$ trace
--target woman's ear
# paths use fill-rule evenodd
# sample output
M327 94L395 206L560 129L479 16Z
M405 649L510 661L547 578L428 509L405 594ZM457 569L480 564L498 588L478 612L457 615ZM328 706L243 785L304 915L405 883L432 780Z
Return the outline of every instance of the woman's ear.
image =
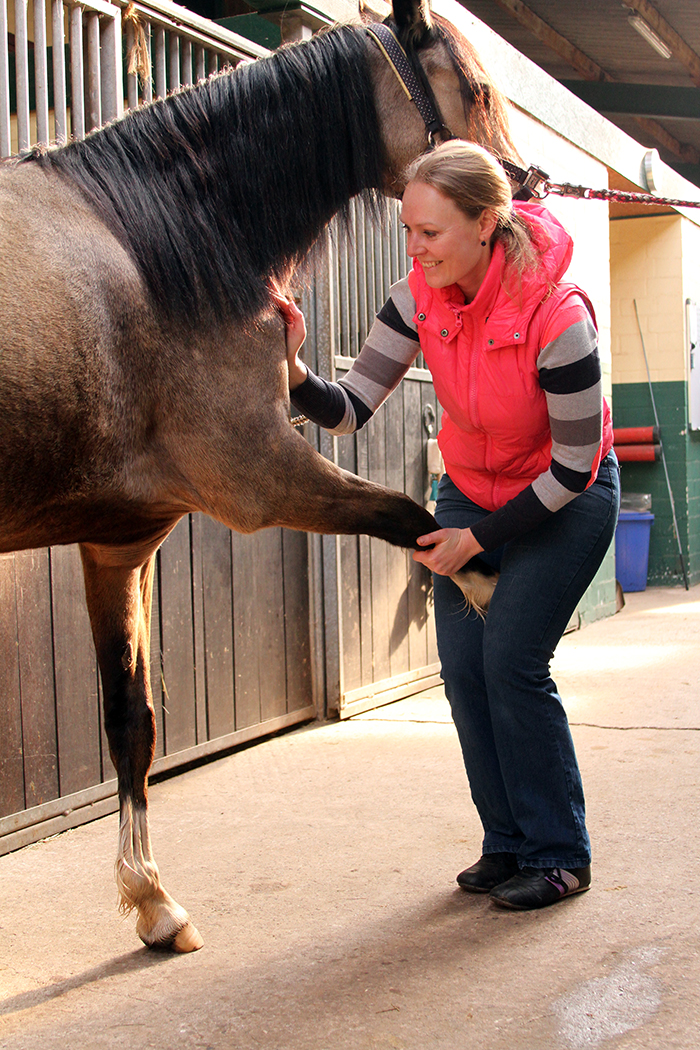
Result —
M488 243L494 232L498 224L498 216L494 210L486 208L482 213L479 219L479 233L482 241L486 241Z

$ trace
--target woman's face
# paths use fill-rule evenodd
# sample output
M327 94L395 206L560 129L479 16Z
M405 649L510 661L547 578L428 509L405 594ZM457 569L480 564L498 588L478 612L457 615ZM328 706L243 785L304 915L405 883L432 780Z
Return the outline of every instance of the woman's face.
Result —
M405 189L402 202L401 219L406 230L408 254L422 265L427 284L432 288L443 288L457 284L470 302L475 297L489 266L491 255L490 239L497 222L494 212L486 210L476 219L468 218L452 200L433 187L420 182L410 182Z

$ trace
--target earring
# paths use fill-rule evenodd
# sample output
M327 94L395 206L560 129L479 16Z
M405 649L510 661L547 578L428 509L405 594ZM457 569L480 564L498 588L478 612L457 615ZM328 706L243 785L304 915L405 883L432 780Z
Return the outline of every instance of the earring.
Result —
M486 243L488 243L484 240L481 241L481 245L482 247L486 246Z

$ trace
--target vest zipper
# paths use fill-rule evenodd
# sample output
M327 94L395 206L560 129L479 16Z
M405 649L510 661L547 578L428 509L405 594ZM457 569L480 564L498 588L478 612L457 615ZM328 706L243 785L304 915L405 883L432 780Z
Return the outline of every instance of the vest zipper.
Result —
M480 359L480 350L477 346L472 348L472 357L470 362L469 381L470 385L469 392L469 399L470 411L473 425L479 429L482 429L478 410L477 383Z

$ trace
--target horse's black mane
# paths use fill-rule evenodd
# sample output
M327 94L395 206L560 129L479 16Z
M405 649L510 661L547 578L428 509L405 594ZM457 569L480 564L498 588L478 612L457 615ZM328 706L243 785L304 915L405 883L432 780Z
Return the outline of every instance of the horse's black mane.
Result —
M360 191L376 206L382 174L383 153L363 37L355 27L340 27L300 45L285 47L267 59L243 66L132 113L79 142L31 155L28 159L57 172L80 189L137 262L156 302L167 314L195 323L204 312L239 319L251 319L270 303L264 281L270 276L284 276L304 258L332 216Z

